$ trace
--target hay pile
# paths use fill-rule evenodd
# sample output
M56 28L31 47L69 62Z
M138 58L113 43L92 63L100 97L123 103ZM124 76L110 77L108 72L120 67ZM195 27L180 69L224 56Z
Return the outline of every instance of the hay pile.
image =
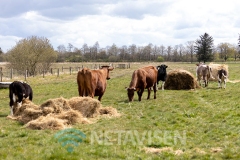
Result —
M168 73L165 83L164 88L170 90L184 90L200 88L198 84L196 79L194 78L193 74L185 70L179 69L180 70L176 69L178 70L173 70Z
M225 69L227 71L228 75L229 78L229 76L228 65L224 64L218 64L210 63L209 66L210 66L212 71L212 77L213 75L214 79L211 78L208 80L213 81L218 81L218 75L217 77L218 71L218 70Z
M89 117L87 118L91 117L92 118L97 116L98 114L99 116L99 111L98 111L101 106L100 102L98 100L90 98L91 97L74 97L70 99L69 100L68 102L72 109L77 110L80 112L81 112L84 117Z
M89 124L93 123L87 118L92 118L103 115L107 115L112 117L116 117L120 116L116 109L111 107L102 107L99 101L90 97L75 97L68 99L61 98L51 99L39 106L28 100L24 100L21 107L15 106L14 116L8 116L8 118L13 119L25 124L25 127L32 129L38 129L40 130L45 129L58 130L70 127L70 126L78 123L85 124Z

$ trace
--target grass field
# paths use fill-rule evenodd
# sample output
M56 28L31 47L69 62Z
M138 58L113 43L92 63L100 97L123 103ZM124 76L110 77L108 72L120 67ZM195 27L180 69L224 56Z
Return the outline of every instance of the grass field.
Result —
M134 102L128 103L127 93L125 89L130 83L132 71L139 67L149 65L159 65L155 63L136 64L131 65L131 69L114 69L110 74L111 78L108 82L107 89L102 99L102 106L111 106L117 109L123 115L118 118L103 118L92 124L80 124L72 126L77 130L82 132L87 136L79 146L74 146L73 152L68 152L53 136L59 131L45 130L33 130L27 129L20 123L6 118L10 111L9 106L8 89L0 89L0 159L76 159L81 159L85 160L96 159L155 159L240 159L240 106L239 93L240 83L232 83L228 82L226 90L217 88L217 82L210 82L209 87L195 90L182 90L178 91L174 90L158 90L157 95L157 99L153 99L153 93L150 100L146 100L147 92L143 92L143 98L141 102L137 102L137 93L134 97ZM62 97L67 98L78 96L76 80L76 73L71 75L50 76L29 78L27 82L32 86L34 94L33 102L39 105L49 99ZM178 68L184 69L192 72L195 76L195 65L187 63L166 63L168 66L167 71ZM229 63L230 80L235 81L240 79L239 73L240 63ZM166 149L160 153L147 153L145 148L155 148L158 152L162 149Z

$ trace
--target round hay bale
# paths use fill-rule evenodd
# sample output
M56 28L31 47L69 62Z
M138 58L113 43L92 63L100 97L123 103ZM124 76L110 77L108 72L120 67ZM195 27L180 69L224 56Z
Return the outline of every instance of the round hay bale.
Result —
M98 110L101 106L101 105L100 101L97 100L93 98L89 97L74 97L70 99L69 100L68 102L71 108L80 112L81 112L82 116L85 117L91 117L91 118L95 117L99 114Z
M209 65L212 71L212 74L213 78L208 79L211 81L218 81L218 70L225 69L227 71L228 75L229 78L229 76L228 65L224 64L218 64L210 63Z
M176 69L178 70L173 70L168 73L167 76L166 81L164 87L165 89L172 90L186 90L200 88L198 84L196 79L194 78L193 74L185 70L179 69L180 70Z
M41 105L40 106L40 107L43 111L44 115L46 115L50 113L60 113L64 111L66 111L72 108L69 105L67 100L61 97L62 98L50 99Z

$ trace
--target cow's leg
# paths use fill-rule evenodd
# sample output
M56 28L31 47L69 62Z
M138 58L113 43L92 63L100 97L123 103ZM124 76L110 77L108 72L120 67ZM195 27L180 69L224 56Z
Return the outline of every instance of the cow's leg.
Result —
M223 81L224 85L224 90L226 87L226 81L225 77Z
M164 90L164 86L165 82L164 80L162 83L162 90Z
M218 87L221 88L221 80L218 76Z
M10 95L10 104L9 102L10 108L10 115L14 115L13 114L14 103L16 103L17 99L16 95L14 93Z
M142 96L144 89L139 89L139 91L137 91L138 96L138 100L141 101Z
M154 99L156 99L156 97L157 85L154 85L153 89L154 87Z
M99 95L98 100L101 101L103 95L101 95L103 94Z
M158 83L156 83L156 90L158 90Z
M203 75L204 86L207 87L206 77L204 76Z
M151 89L151 88L146 89L148 90L148 94L147 99L150 99ZM154 87L153 88L154 90Z
M199 83L199 86L201 86L201 79L200 75L197 75L197 79Z

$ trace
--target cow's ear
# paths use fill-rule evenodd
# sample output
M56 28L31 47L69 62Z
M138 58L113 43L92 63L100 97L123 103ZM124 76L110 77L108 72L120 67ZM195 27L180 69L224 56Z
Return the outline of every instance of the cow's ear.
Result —
M167 64L166 67L167 68L168 68Z

